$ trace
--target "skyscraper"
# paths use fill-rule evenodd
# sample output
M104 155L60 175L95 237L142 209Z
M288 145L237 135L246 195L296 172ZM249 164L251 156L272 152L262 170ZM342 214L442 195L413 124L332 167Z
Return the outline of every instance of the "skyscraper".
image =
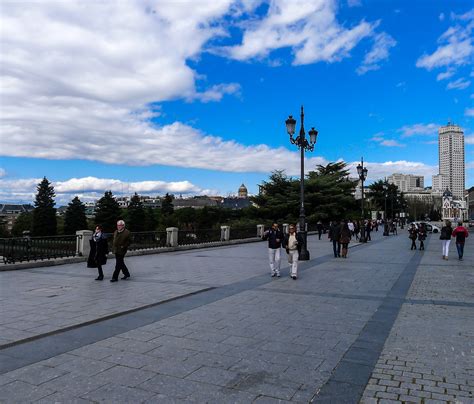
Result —
M455 199L463 200L465 185L465 166L464 143L464 135L462 129L457 125L448 122L448 124L439 128L439 141L438 145L439 149L439 175L433 177L433 189L439 191L444 191L447 187L451 192Z

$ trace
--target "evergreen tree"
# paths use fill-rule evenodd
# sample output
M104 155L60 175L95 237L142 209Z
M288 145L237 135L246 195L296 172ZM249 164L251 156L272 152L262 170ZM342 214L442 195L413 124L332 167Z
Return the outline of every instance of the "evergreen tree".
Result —
M116 230L116 223L121 217L121 211L120 207L118 203L113 196L112 191L106 191L103 197L99 199L97 203L95 216L95 220L96 224L101 224L106 232L110 233Z
M85 213L86 209L85 205L84 205L77 196L69 203L65 212L64 221L64 234L68 235L75 234L79 230L86 230L88 227L86 215Z
M34 205L33 215L32 234L35 236L51 236L57 234L57 225L55 204L54 197L55 197L54 188L48 180L44 177L37 187L37 192Z
M158 222L157 215L156 216L157 209L156 211L149 207L145 209L145 231L156 231L158 226Z
M146 217L144 208L139 196L135 193L132 197L129 205L127 209L127 225L130 231L135 231L133 232L141 231L145 231L145 225Z
M378 210L385 210L385 201L386 203L386 218L389 219L394 218L396 214L406 209L406 202L403 195L395 184L390 184L385 180L380 180L369 185L369 189L368 196L371 200Z
M24 212L19 215L15 221L13 225L12 230L11 232L13 236L18 237L22 236L24 231L32 231L33 216L33 212Z
M166 194L162 201L161 206L161 210L164 215L169 215L173 214L174 210L173 203L173 196L168 193L166 193Z

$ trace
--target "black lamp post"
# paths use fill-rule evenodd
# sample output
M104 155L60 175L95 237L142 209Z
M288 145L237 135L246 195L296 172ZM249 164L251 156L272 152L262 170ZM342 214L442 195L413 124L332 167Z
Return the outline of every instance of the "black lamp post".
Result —
M385 181L383 185L384 195L384 229L383 236L389 236L389 229L387 221L387 202L388 184L386 179L385 177Z
M361 162L357 167L357 171L359 178L361 182L361 194L362 198L361 199L362 223L360 231L361 231L360 242L366 242L365 233L365 221L364 200L364 181L366 180L368 171L364 166L363 157L361 157Z
M309 143L305 137L304 122L304 109L301 105L301 126L299 134L295 139L294 137L296 126L296 120L290 115L286 122L286 128L290 138L290 142L298 147L301 152L301 166L300 189L300 203L299 230L303 238L304 242L299 255L299 260L309 260L310 256L309 252L307 249L307 235L305 221L304 198L304 151L313 151L317 139L318 131L313 128L309 131Z

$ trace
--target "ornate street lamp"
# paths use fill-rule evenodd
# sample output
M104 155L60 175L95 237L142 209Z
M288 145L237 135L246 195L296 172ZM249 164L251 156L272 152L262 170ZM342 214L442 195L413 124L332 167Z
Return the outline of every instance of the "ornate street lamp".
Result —
M365 231L365 221L364 200L364 181L366 180L368 171L364 166L363 157L361 157L361 162L357 167L357 171L359 178L361 182L361 196L362 196L361 200L362 222L361 228L360 231L361 231L360 242L366 242Z
M304 204L304 151L313 151L317 140L318 131L313 128L308 132L309 136L309 143L305 136L304 123L304 109L301 105L301 126L299 134L295 139L293 136L296 130L296 120L290 115L286 122L286 128L290 138L290 142L298 147L301 152L301 166L300 189L300 203L299 230L302 235L304 242L299 255L299 260L309 260L310 256L309 252L307 249L307 237Z

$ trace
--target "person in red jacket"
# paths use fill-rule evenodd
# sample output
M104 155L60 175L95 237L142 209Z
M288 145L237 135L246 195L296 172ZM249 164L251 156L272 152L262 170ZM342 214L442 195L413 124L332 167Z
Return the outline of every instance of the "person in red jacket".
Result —
M464 227L462 222L458 222L458 226L453 230L452 235L454 237L456 237L456 245L458 253L459 259L459 260L463 260L463 255L465 240L468 236L469 235L468 230Z

